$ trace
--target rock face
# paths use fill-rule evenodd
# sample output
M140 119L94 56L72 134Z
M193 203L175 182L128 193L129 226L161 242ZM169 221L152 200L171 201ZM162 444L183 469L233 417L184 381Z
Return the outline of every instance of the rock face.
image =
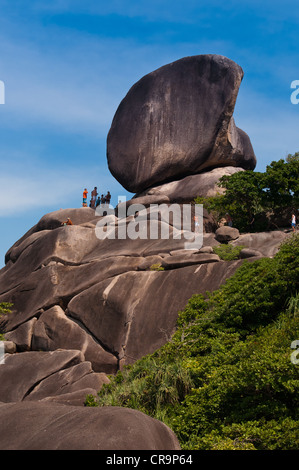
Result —
M7 265L0 272L0 302L13 302L12 313L0 318L0 331L5 333L5 361L0 366L1 435L0 448L28 449L121 448L175 449L178 444L169 429L157 422L149 423L144 415L108 409L104 411L93 408L80 414L87 395L96 395L103 385L109 383L108 374L114 374L125 365L153 352L168 341L175 330L177 316L193 294L216 290L247 258L254 259L275 254L287 234L281 231L241 235L235 228L222 227L215 231L207 231L209 224L205 224L202 248L185 249L185 238L171 238L181 232L173 219L158 220L158 225L169 228L170 239L99 239L96 235L97 223L107 221L107 234L112 226L126 227L139 218L148 222L148 208L122 219L117 216L97 217L94 211L84 208L58 211L46 215L9 250L6 256ZM223 242L243 246L239 260L224 263L213 252L213 247ZM17 419L19 430L28 423L31 430L28 434L20 432L13 442L6 439L12 434ZM140 438L125 436L127 421L131 422ZM65 220L66 212L76 223L71 226L61 226L60 220ZM62 434L57 431L56 424L59 415L62 424ZM111 428L106 426L106 414L111 413ZM93 438L81 440L83 428L85 437L93 432ZM151 429L162 438L153 437ZM93 424L89 427L90 418Z
M0 300L13 302L13 313L1 319L1 327L6 333L6 339L15 343L18 352L34 351L81 350L85 360L90 362L95 373L113 374L123 365L134 361L164 344L174 330L178 311L183 308L194 292L217 288L238 264L215 266L220 263L217 255L199 250L184 250L186 239L171 237L180 233L171 220L157 223L169 227L170 239L109 239L99 240L96 236L96 223L104 219L96 216L94 210L90 214L90 219L86 220L87 214L84 208L70 211L71 220L82 215L84 223L61 227L59 221L65 218L65 211L48 214L10 249L6 255L7 265L0 272ZM218 243L213 234L205 233L203 238L209 245ZM132 215L124 219L114 218L119 225L127 225L135 219ZM150 270L159 261L164 271ZM36 231L40 226L43 230Z
M217 182L222 175L254 168L255 158L248 136L235 126L232 115L243 72L235 63L221 56L206 55L186 58L164 67L144 77L131 89L116 113L108 138L108 163L112 173L128 190L139 193L106 217L89 208L65 209L47 214L7 251L6 265L0 272L0 302L12 302L12 312L0 318L0 332L5 334L4 357L0 356L0 449L148 449L179 450L178 441L169 428L137 411L113 407L83 408L86 395L96 395L103 385L110 382L108 374L114 374L123 367L156 350L170 339L175 330L178 312L184 308L192 295L218 289L248 257L252 260L265 256L273 256L285 236L284 232L240 235L236 229L228 227L217 228L211 215L204 211L202 225L202 246L196 244L195 206L190 203L190 217L183 210L178 218L169 212L169 203L176 203L177 211L197 196L210 196L218 192ZM242 245L242 256L237 261L223 262L212 248L222 242ZM61 225L69 217L74 225Z
M220 242L221 243L226 243L230 241L238 239L240 235L239 230L235 228L227 226L224 226L220 227L216 230L215 235L216 240Z
M287 235L282 231L278 230L276 231L257 233L252 233L242 234L237 238L230 243L234 246L243 246L248 248L248 251L246 249L245 254L247 255L250 248L251 251L256 250L263 256L266 257L273 257L277 252L281 243L284 241ZM244 252L244 248L241 253Z
M90 362L85 361L83 352L76 350L64 350L66 349L48 352L32 351L19 354L7 354L5 360L4 364L0 366L0 379L1 383L0 394L0 402L10 403L8 402L34 401L47 400L50 396L53 401L66 402L73 400L77 403L83 404L87 394L94 394L101 388L104 383L110 383L105 373L94 373Z
M232 117L243 72L240 66L225 57L217 55L201 55L184 58L163 67L145 76L132 87L117 109L107 138L107 155L109 168L112 174L128 191L139 192L156 185L218 167L230 166L253 170L257 162L248 135L236 127Z
M135 240L103 239L96 238L96 224L104 217L96 217L95 212L84 208L59 211L46 215L6 253L7 264L0 272L0 300L14 303L12 313L1 318L1 331L5 331L5 361L0 366L1 437L0 449L179 449L177 440L166 426L139 413L129 410L82 408L87 395L96 395L103 385L109 383L108 374L113 374L123 366L157 349L169 339L174 331L178 312L194 293L216 288L237 269L242 260L224 265L212 252L211 245L218 243L212 233L204 233L205 249L184 250L185 239L139 239ZM108 216L109 220L125 226L133 220L133 215L124 219ZM61 221L66 219L66 215L76 222L73 226L61 226ZM160 262L164 267L162 271L151 270L152 266ZM178 231L169 219L169 231ZM17 421L19 433L12 438ZM60 425L58 430L56 425L58 417Z
M178 311L183 309L193 294L217 289L243 263L243 259L229 262L222 261L213 252L213 246L220 244L214 232L206 232L203 236L203 248L185 250L185 239L98 239L95 235L97 222L105 220L82 208L70 213L77 217L77 225L62 227L56 222L66 215L58 212L48 214L7 252L7 264L0 272L0 301L13 302L12 313L1 318L1 331L5 331L5 361L0 366L0 422L1 428L0 449L178 449L178 444L171 431L162 424L131 410L82 408L87 395L96 395L103 385L110 382L107 376L145 355L153 352L168 341L175 330ZM244 246L242 258L254 259L275 253L286 234L282 232L270 232L265 234L230 235L230 243ZM131 214L125 219L113 218L114 223L125 226L134 220ZM8 438L14 431L18 421L18 433L13 440ZM169 230L178 233L169 219Z
M222 176L230 176L235 173L240 171L244 171L242 168L229 166L227 167L216 168L210 171L206 171L202 173L188 176L179 180L175 180L164 184L155 186L135 195L133 201L136 199L140 200L142 198L149 197L153 198L153 203L162 203L166 201L170 203L187 203L193 200L197 197L212 197L224 193L225 189L218 186L217 184Z
M158 226L169 227L169 239L107 239L97 239L96 234L96 224L105 218L96 216L94 211L83 208L70 210L68 215L78 223L71 226L61 226L59 221L65 219L65 211L57 211L47 215L9 250L6 256L7 264L0 272L0 302L13 302L13 312L0 319L1 330L5 332L5 338L13 347L9 351L17 351L16 357L59 351L79 350L82 356L80 361L90 363L94 374L113 374L125 364L131 363L162 346L174 332L178 311L184 308L192 294L216 289L235 271L242 261L222 262L211 248L221 242L239 244L250 250L244 251L242 258L255 256L272 256L285 236L283 232L241 235L235 228L221 227L215 232L204 232L203 237L203 247L185 250L185 238L176 238L181 232L171 219L158 221ZM113 223L120 226L126 226L142 215L141 211L136 217L131 215L124 219L113 216ZM10 358L10 368L23 368ZM143 218L147 219L148 213L145 209ZM33 385L28 385L26 395ZM81 214L83 223L79 223Z
M49 403L25 402L14 404L0 404L0 423L1 431L0 450L129 450L179 450L180 446L176 437L170 429L162 423L136 410L114 407L86 408Z

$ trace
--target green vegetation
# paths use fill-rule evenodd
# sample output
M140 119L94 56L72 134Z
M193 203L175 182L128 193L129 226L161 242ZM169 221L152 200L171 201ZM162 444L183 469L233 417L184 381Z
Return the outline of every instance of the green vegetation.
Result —
M11 303L6 302L2 302L1 304L0 302L0 317L9 313L11 313L11 308L13 304Z
M229 176L224 176L220 179L219 186L225 188L225 194L207 198L200 197L196 198L195 202L204 206L215 218L219 222L228 212L233 219L233 225L241 231L257 231L274 228L277 220L287 220L286 224L290 226L291 214L299 205L299 151L293 155L290 155L284 160L275 161L268 165L265 172L246 171L242 171Z
M11 313L11 308L13 304L11 303L6 302L2 302L1 304L0 302L0 318L4 315ZM4 335L1 332L0 334L0 341L4 341L5 339Z
M155 271L164 271L164 267L160 264L162 263L156 263L150 266L150 270Z
M299 234L294 234L285 241L273 259L260 259L250 263L246 261L224 285L215 292L193 296L178 317L177 329L171 340L156 352L141 359L111 378L111 383L102 387L97 400L89 396L85 405L92 406L113 405L134 408L163 421L175 432L183 449L284 450L298 449L299 428L298 424L299 406L298 386L299 382L299 366L291 362L291 343L299 338L299 298L298 294L299 278Z
M222 260L226 261L230 261L234 260L239 259L240 253L244 246L235 246L228 244L220 244L220 245L213 247L213 249L214 253L218 255Z

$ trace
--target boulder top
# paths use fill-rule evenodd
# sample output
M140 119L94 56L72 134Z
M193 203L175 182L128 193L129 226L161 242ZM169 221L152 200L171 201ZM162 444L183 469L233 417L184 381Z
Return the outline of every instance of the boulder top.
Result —
M119 105L112 122L107 139L107 158L109 168L112 174L128 191L139 192L156 185L221 166L235 166L247 169L254 169L257 161L249 139L245 132L237 128L232 117L239 89L244 73L241 67L232 60L220 55L207 54L186 57L165 65L146 75L133 85Z

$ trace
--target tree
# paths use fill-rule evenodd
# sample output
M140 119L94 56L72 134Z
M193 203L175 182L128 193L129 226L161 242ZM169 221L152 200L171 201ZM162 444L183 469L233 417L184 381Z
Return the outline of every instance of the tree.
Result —
M223 176L219 181L218 185L225 189L225 193L214 197L204 198L197 198L195 203L202 203L207 210L212 213L218 221L228 213L233 218L233 225L241 231L256 231L268 229L271 225L275 224L275 219L288 223L293 211L297 212L299 204L299 151L293 155L289 154L285 160L274 161L266 167L265 173L250 170L238 172L230 176Z
M267 206L273 210L280 208L297 208L299 203L299 152L293 155L289 154L286 160L281 159L276 162L274 160L271 164L267 166L264 178L264 183L266 195Z
M241 230L253 230L257 215L263 214L265 193L264 190L264 178L262 173L247 170L249 171L239 172L229 176L223 176L220 180L220 186L225 188L225 193L223 196L221 203L226 212L228 212L234 221L234 226L237 226Z

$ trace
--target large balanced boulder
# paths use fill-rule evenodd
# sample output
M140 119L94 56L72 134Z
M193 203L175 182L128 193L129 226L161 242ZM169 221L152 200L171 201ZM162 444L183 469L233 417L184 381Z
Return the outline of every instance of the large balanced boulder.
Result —
M61 404L30 402L24 402L13 404L0 404L0 426L1 430L0 449L5 450L173 450L180 450L180 446L174 433L164 424L136 410L116 407L105 407L93 408L68 406Z
M243 75L241 67L231 60L219 55L199 55L184 58L164 66L140 79L130 90L117 109L107 138L107 156L109 168L112 174L129 192L140 192L149 187L217 167L231 166L254 170L256 159L249 138L246 133L237 128L232 117L239 88Z

